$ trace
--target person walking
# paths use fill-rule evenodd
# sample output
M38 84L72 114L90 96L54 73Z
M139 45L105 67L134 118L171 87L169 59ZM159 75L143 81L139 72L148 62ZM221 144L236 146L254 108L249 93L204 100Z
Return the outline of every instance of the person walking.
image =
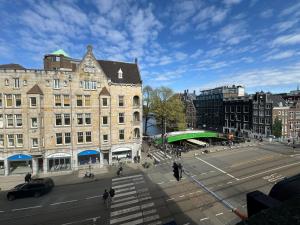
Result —
M107 190L106 188L103 194L103 202L108 209L108 201L107 200L109 196L109 192L108 194Z
M29 183L31 180L31 174L28 172L25 177L25 182Z
M115 191L111 186L109 193L111 203L113 200L114 195L115 197Z

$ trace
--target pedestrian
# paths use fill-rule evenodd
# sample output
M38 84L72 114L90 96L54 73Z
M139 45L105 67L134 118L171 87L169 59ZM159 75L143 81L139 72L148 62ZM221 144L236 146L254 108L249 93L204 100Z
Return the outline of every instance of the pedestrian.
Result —
M179 177L182 178L182 173L183 169L181 163L178 164L179 173Z
M106 188L103 194L103 202L106 206L107 208L108 206L108 201L107 200L109 196L109 192L108 194L107 190Z
M31 180L31 174L28 172L25 177L25 182L28 182L28 184Z
M109 193L110 199L112 203L113 198L115 194L115 190L111 187Z

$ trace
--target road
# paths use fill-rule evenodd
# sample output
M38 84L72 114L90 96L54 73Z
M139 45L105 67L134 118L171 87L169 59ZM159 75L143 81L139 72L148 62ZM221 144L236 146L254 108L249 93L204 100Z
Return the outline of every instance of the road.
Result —
M124 168L124 175L120 179L114 176L89 183L55 187L52 192L39 198L18 199L9 203L5 198L5 192L0 192L0 225L32 225L111 224L115 225L126 224L162 224L169 221L174 220L179 224L234 224L240 220L224 203L228 203L242 213L246 213L246 193L255 190L260 190L267 194L274 184L285 177L299 173L300 163L300 153L294 152L286 146L265 144L260 146L248 147L215 153L194 155L194 153L184 154L180 161L190 176L185 175L181 181L175 181L171 167L173 160L167 157L156 166L146 170ZM116 191L116 195L111 204L106 208L101 199L103 190L112 186ZM221 201L215 198L214 194L220 197Z

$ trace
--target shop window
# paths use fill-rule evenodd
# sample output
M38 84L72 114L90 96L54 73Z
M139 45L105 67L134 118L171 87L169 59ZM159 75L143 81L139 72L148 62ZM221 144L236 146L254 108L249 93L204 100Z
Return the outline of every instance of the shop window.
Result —
M6 107L12 107L13 106L13 102L12 95L10 94L6 94Z
M23 134L18 134L16 135L17 137L17 145L18 147L22 147L23 145Z
M61 114L57 114L55 115L56 119L55 125L57 126L61 126L62 124L62 115Z
M65 144L70 144L71 142L71 134L69 133L65 133Z
M106 98L102 98L102 106L106 106L104 107L108 106L108 99Z
M64 125L69 126L70 124L70 114L64 114Z
M83 136L83 132L77 132L77 138L78 138L77 142L79 143L83 143L84 141Z
M91 104L90 95L85 95L85 106L91 106Z
M16 94L15 97L15 106L17 107L21 107L21 94Z
M105 134L103 136L103 142L108 142L108 136L109 135Z
M22 115L21 114L17 114L15 115L16 127L22 127Z
M15 145L15 143L14 134L9 134L8 136L7 134L8 147L14 147Z
M119 107L123 107L124 105L124 96L119 96Z
M70 95L64 95L64 107L66 107L70 106Z
M124 113L119 113L119 123L121 123L121 124L125 122Z
M4 147L4 135L2 134L0 134L0 147Z
M38 122L36 117L32 118L31 119L31 128L37 128L38 126Z
M79 125L83 125L83 114L77 114L77 124Z
M62 133L56 133L56 144L59 145L63 144L63 142Z
M38 147L38 138L32 138L32 147L34 148Z
M77 99L76 104L78 106L83 106L83 102L82 95L77 95Z
M30 97L30 107L36 107L37 105L37 101L36 97Z
M88 143L92 142L92 139L91 132L86 132L86 137L85 135L86 139L87 144Z
M7 116L6 114L7 127L14 127L14 125L13 114L8 114Z
M124 129L120 130L119 131L119 140L124 140L125 138L125 134Z
M90 113L86 113L85 116L85 123L86 125L90 125L91 123L91 114Z

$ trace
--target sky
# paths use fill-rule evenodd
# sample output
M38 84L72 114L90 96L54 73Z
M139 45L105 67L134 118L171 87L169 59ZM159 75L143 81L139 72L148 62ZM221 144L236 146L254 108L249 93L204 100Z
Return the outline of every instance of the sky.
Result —
M43 68L43 56L61 48L73 58L81 59L84 55L88 44L92 44L94 54L97 59L133 62L137 58L144 86L149 85L153 87L166 86L177 92L183 92L186 88L191 92L195 89L197 94L202 90L223 85L244 85L246 92L252 93L256 91L285 92L296 89L300 81L300 0L146 0L63 0L51 1L41 0L37 1L29 0L0 0L0 64L17 63L27 68Z

